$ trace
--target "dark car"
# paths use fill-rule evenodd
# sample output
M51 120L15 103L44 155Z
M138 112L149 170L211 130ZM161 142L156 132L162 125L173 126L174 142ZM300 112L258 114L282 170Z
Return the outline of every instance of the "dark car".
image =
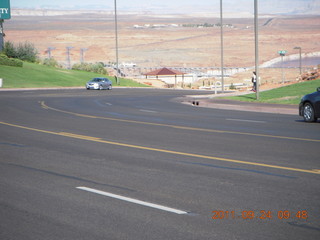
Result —
M86 88L87 90L92 89L100 89L98 90L106 89L111 90L112 88L112 81L107 78L93 78L93 79L86 83Z
M316 92L309 94L308 94L303 97L302 97L301 101L299 105L299 115L303 117L306 122L313 122L317 121L317 118L320 118L320 87L318 87Z

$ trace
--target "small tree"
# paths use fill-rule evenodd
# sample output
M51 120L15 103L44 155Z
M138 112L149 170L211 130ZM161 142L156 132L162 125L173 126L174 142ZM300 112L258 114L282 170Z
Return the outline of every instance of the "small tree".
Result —
M38 52L32 43L27 42L23 43L19 43L17 47L11 42L9 41L5 43L3 52L6 55L10 58L17 58L24 61L35 62L36 62Z
M28 42L24 42L26 43L19 43L17 49L17 58L24 61L32 62L36 62L38 53L33 44Z
M5 42L3 50L3 52L7 57L12 58L16 58L16 51L15 47L13 43L9 41L8 41L6 42Z

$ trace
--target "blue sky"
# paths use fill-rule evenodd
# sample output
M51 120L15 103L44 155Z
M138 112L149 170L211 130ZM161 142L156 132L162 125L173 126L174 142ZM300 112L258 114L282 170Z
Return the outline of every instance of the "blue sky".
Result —
M220 0L142 0L117 0L118 10L143 10L166 9L174 10L178 12L187 9L197 11L203 11L203 10L219 12L219 8ZM114 4L114 0L11 0L11 7L26 8L47 8L70 9L79 8L83 9L87 8L106 9L113 9ZM318 5L320 0L259 0L259 12L266 13L292 12L299 11L306 9L313 3L317 2ZM254 0L223 0L224 11L235 12L253 12L253 6Z

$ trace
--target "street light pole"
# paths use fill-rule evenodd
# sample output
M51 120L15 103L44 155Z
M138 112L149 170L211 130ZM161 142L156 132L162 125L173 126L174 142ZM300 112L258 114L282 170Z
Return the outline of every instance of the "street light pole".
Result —
M116 80L117 84L120 84L120 81L118 76L119 74L119 68L118 51L118 31L117 14L117 5L116 0L114 0L115 22L115 30L116 46Z
M220 29L221 51L221 75L222 89L222 93L224 93L224 51L223 46L224 48L223 39L223 11L222 0L220 0L220 25L221 23Z
M299 62L300 76L302 73L302 58L301 54L302 56L302 51L301 47L294 47L294 49L298 49L299 51Z
M259 100L259 87L260 83L259 70L259 53L258 36L258 0L254 0L254 23L255 41L255 63L256 81L256 100Z

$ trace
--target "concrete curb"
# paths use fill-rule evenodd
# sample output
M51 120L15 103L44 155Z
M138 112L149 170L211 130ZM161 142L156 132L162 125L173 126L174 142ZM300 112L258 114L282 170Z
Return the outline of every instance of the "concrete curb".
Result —
M200 107L220 109L231 110L243 111L254 112L269 113L280 114L295 115L299 115L298 106L294 105L276 104L260 103L246 102L242 102L233 100L223 99L218 99L215 97L230 96L234 96L243 94L247 94L247 92L239 93L234 93L220 94L212 96L213 95L191 96L187 96L180 101L185 104L189 104L193 106Z
M219 102L212 102L204 100L197 101L196 100L194 105L193 103L194 101L189 102L185 102L183 103L188 103L191 105L199 107L212 108L218 109L233 110L242 111L255 112L268 113L281 114L294 115L298 115L299 113L298 107L291 107L293 106L289 105L286 107L282 106L284 105L279 106L275 103L274 106L265 106L262 104L244 104L246 105L238 104L234 104Z

